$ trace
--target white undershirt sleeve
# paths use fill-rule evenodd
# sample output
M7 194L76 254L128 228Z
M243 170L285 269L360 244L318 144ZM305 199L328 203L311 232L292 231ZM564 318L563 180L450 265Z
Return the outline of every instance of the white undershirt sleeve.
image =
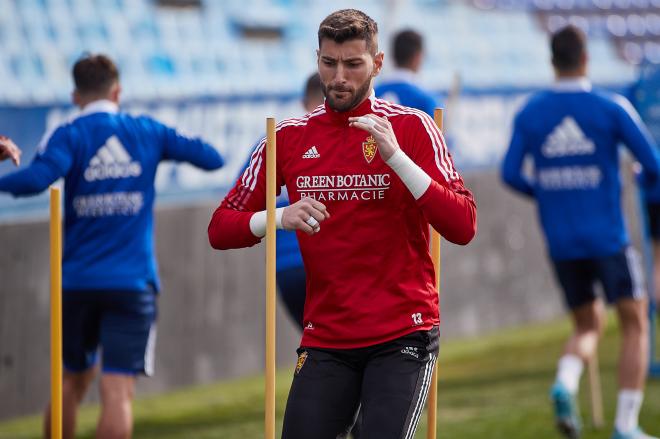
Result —
M420 198L426 191L431 184L432 180L430 176L399 148L386 162L400 178L416 200Z
M261 238L266 235L267 219L267 211L265 210L263 211L255 212L250 219L249 226L252 233L257 237ZM282 229L282 216L284 207L276 208L276 229Z

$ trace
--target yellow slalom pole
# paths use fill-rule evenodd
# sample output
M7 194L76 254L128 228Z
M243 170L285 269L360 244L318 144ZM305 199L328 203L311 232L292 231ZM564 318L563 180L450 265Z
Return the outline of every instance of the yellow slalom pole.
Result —
M437 429L437 361L433 372L428 399L427 408L427 439L436 439ZM440 251L440 235L431 227L431 254L433 263L435 268L436 278L436 285L439 296L438 300L440 300L440 272L441 268ZM443 110L437 107L434 112L434 120L441 132L443 128Z
M62 439L62 312L61 297L62 279L61 264L62 246L61 213L60 201L61 197L59 188L51 187L50 192L50 283L51 321L51 427L51 439Z
M591 359L587 363L588 367L591 409L591 415L593 427L599 429L604 426L603 411L603 404L600 374L599 369L598 352L596 351Z
M276 316L275 312L276 300L276 222L275 218L276 200L276 135L274 118L267 118L266 170L267 176L266 184L267 190L266 200L267 214L266 245L266 377L265 398L265 439L275 439L275 372Z

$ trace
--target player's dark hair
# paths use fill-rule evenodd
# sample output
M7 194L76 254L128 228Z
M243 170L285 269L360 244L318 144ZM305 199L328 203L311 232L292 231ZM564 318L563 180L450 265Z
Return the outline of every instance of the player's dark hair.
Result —
M74 65L72 71L75 87L77 92L84 95L101 95L107 93L114 83L118 82L119 78L119 73L117 68L113 61L107 56L100 54L84 54Z
M319 25L318 36L319 48L324 37L340 44L346 41L356 39L364 40L368 48L372 54L376 53L378 48L376 38L378 32L377 23L371 18L359 10L353 9L344 9L332 13L323 20Z
M583 57L586 52L586 36L577 26L569 25L552 34L551 43L552 63L555 68L560 71L571 71L580 67Z
M397 33L393 40L393 55L396 66L401 67L407 67L409 64L416 55L422 51L423 47L423 38L419 33L411 29L407 29Z

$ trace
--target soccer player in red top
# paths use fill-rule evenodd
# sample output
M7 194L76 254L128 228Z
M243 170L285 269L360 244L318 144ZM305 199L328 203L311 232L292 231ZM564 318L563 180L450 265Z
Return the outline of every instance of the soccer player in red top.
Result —
M319 25L318 67L326 101L304 117L282 121L277 128L277 184L286 185L292 205L277 210L277 227L297 232L307 276L307 294L304 313L304 332L284 418L283 439L318 439L344 437L359 407L363 414L362 436L380 438L412 438L424 405L438 349L439 306L429 248L430 225L449 241L466 245L476 233L476 205L452 161L441 134L430 117L421 111L375 99L372 82L381 70L384 54L377 49L377 23L360 11L349 9L332 13ZM219 249L246 247L259 243L265 233L265 139L252 155L251 163L212 216L208 232L212 247Z

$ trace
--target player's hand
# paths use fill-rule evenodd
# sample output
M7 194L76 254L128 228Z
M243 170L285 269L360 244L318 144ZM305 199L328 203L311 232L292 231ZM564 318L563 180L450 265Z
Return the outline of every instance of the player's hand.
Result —
M398 143L390 122L387 118L380 117L373 114L366 114L368 115L357 117L349 117L349 124L350 126L362 129L370 133L378 145L378 149L382 159L386 161L394 154L399 147Z
M16 146L12 140L5 136L0 135L0 161L10 158L14 163L17 167L20 163L20 157L22 153L20 149Z
M320 223L331 216L324 205L320 202L307 197L304 197L295 203L284 208L282 215L282 227L286 230L300 230L310 235L317 233L320 229Z

